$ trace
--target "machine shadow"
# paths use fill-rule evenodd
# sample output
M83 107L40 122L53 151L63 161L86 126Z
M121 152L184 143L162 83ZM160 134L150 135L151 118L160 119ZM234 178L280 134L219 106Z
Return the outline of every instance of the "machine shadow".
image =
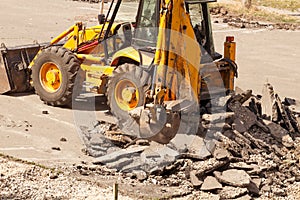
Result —
M109 111L109 107L107 104L107 100L106 96L102 96L96 95L95 96L81 97L77 97L74 101L73 99L72 105L70 108L74 110L83 111L99 111L106 112L107 114L111 113Z
M32 95L36 95L35 94L34 90L30 91L24 92L22 92L15 93L9 92L3 94L9 96L14 97L20 97Z

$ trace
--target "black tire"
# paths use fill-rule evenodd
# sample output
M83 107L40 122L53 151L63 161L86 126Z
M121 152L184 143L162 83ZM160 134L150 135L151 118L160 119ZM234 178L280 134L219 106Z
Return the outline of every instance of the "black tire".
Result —
M150 84L151 79L149 73L144 70L140 67L133 64L126 63L122 65L121 65L113 72L113 76L109 79L107 90L107 94L108 104L113 115L118 118L119 122L119 124L127 121L130 117L128 113L128 111L125 111L119 107L117 101L115 97L116 88L118 84L119 83L124 80L130 80L136 87L138 91L138 100L137 98L138 103L137 103L136 107L144 105L145 97L145 92L148 88Z
M73 89L75 86L75 82L77 74L80 68L80 62L77 58L72 52L67 49L62 47L53 46L44 49L40 52L34 61L32 68L32 78L34 87L36 92L40 97L41 100L45 103L49 105L56 106L63 106L70 105L72 101L72 97ZM53 91L49 91L44 85L40 76L42 72L42 66L47 63L51 63L55 65L60 71L61 75L61 80L59 80L59 88Z

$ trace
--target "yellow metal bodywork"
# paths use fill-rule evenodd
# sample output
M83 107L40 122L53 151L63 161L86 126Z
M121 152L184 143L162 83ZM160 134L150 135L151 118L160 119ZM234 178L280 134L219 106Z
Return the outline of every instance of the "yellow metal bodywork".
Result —
M85 89L90 92L95 92L101 94L105 94L106 90L107 79L110 75L111 77L114 70L116 68L114 67L103 65L98 65L94 64L90 65L81 64L81 68L85 73L86 74L85 78L86 80L85 81L91 86Z
M198 99L202 85L199 71L203 65L200 65L201 52L191 22L189 14L185 9L184 0L161 0L161 10L159 22L159 32L157 38L157 49L154 57L146 53L139 51L132 47L128 47L113 54L111 65L105 65L103 58L105 57L104 50L100 45L86 52L75 53L78 59L82 61L81 68L86 74L86 81L96 88L98 93L104 93L107 79L123 58L142 65L150 65L153 61L157 68L155 79L155 90L151 91L151 95L164 94L164 100L167 101L183 98L194 100ZM69 28L51 41L50 45L55 44L65 39L64 47L74 52L82 45L97 40L105 35L99 35L103 27L103 34L108 27L108 23L86 28L79 22ZM235 43L231 42L230 44L225 43L225 56L232 60L235 55ZM223 82L229 82L229 88L233 90L234 74L231 70L229 79ZM114 23L109 34L112 35L118 30L122 23ZM57 79L52 70L51 73L42 75L52 81ZM33 66L34 58L29 67ZM52 91L56 90L53 86Z
M128 79L122 79L124 80L120 80L115 87L114 93L114 97L119 108L125 111L129 111L132 110L137 107L137 106L139 102L139 94L137 86L130 80Z
M51 62L47 62L42 65L39 76L40 78L40 82L43 88L47 91L51 93L53 93L57 91L60 87L61 86L62 76L61 72L59 68L56 64Z
M166 94L163 100L167 101L174 100L180 98L185 98L191 100L198 99L199 89L199 81L200 59L201 54L199 45L197 42L190 20L189 14L185 11L184 2L183 0L165 0L162 6L164 11L161 12L159 30L157 44L157 48L155 56L154 63L157 67L157 71L155 79L156 86L155 87L155 91L151 91L153 95L158 94L164 88L166 88ZM179 90L180 86L183 82L188 83L184 89L185 91L181 90L181 94L179 94ZM168 43L168 38L170 38L170 42Z
M78 59L82 61L81 68L86 74L86 79L85 81L89 83L91 87L89 88L97 88L97 93L105 93L106 85L107 81L107 77L112 76L112 73L116 66L105 65L104 60L105 55L103 45L98 44L90 49L88 53L74 53ZM63 32L55 38L51 40L49 45L53 45L58 43L65 39L66 40L63 47L72 51L76 51L78 47L82 44L90 42L97 40L101 37L104 37L104 34L108 26L108 22L104 25L99 25L87 28L86 29L80 21ZM58 69L52 69L54 65L47 65L47 67L41 68L44 69L41 73L41 80L45 88L50 92L55 92L59 86L58 81L63 80L57 76L56 76ZM118 59L118 57L128 57L136 62L140 62L140 60L138 52L132 53L133 51L129 53L125 50L121 50L118 54L114 56L114 59ZM113 35L118 30L122 23L114 23L111 28L111 30L109 35ZM42 52L40 50L30 64L28 68L31 68L38 54ZM100 35L102 29L103 27L103 34L100 36ZM90 91L95 91L91 89Z
M126 58L142 65L149 66L150 66L153 61L154 58L152 53L148 53L141 51L139 51L132 47L129 47L122 49L117 52L113 55L111 65L114 66L118 63L120 59L125 58Z
M116 65L118 62L120 58L125 57L137 62L140 63L140 56L138 51L132 47L129 47L125 48L115 53L112 58L112 65Z
M67 35L63 33L62 34L61 36L67 37L67 40L63 46L68 49L73 50L74 50L79 46L77 45L85 43L89 41L93 41L100 38L98 37L104 37L103 33L104 34L108 26L108 21L104 26L104 28L101 36L100 35L103 25L91 26L93 27L85 28L80 28L83 26L78 23L77 24L72 27L74 27L72 32L68 33ZM110 33L110 35L113 35L115 31L121 24L122 23L114 23L112 27Z
M226 41L224 43L224 58L227 58L233 61L235 61L236 57L236 44L233 40L232 38L232 41L228 41L226 38ZM230 70L229 75L227 82L229 83L229 88L232 92L234 89L234 84L235 72L232 70Z

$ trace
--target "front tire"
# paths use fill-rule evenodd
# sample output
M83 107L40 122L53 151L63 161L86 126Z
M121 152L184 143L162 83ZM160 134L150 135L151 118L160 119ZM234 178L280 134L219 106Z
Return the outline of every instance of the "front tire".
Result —
M34 61L32 68L32 78L34 87L36 92L40 97L40 99L49 105L56 106L62 106L69 105L72 101L72 94L77 74L80 68L80 63L76 56L70 51L62 47L53 46L44 49L39 53Z
M108 104L110 108L112 114L118 119L119 125L121 129L127 124L126 126L128 126L129 120L131 125L132 118L130 117L128 112L136 108L136 107L143 106L145 102L145 93L148 88L150 84L150 77L149 73L144 70L140 67L133 64L124 63L126 64L121 65L113 72L113 76L110 79L108 83L107 92ZM130 129L130 127L126 127Z

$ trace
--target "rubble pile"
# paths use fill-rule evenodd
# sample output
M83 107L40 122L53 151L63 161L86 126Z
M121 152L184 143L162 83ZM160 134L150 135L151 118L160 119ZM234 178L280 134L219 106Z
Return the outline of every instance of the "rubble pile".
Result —
M271 29L294 30L299 30L300 26L295 23L283 23L285 22L277 23L271 23L254 21L253 19L248 19L244 17L246 16L234 14L229 13L227 9L223 6L217 6L210 8L210 10L211 14L216 18L220 18L224 24L225 23L226 23L231 26L239 28L252 28L250 29L257 28L264 28ZM216 20L215 23L219 22L220 21Z
M255 95L250 91L221 98L217 100L215 111L227 110L224 112L216 112L202 115L198 134L177 134L168 145L164 145L144 140L133 140L128 137L123 138L121 134L114 125L103 123L95 124L93 129L82 128L87 149L87 153L95 157L95 164L100 164L124 173L125 177L134 178L145 183L167 186L178 186L181 190L173 196L194 195L204 197L208 199L249 199L257 197L273 198L278 197L286 197L288 193L288 186L300 182L299 158L300 152L299 121L300 111L296 101L287 98L282 102L270 84L266 84L263 96Z

